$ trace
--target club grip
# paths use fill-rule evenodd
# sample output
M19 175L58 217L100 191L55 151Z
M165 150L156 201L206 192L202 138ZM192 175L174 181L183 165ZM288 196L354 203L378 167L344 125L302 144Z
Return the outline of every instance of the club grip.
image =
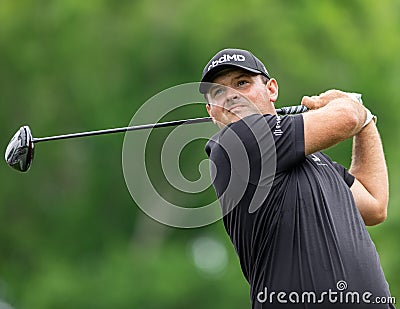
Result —
M302 105L298 105L296 106L292 106L284 107L277 109L276 110L277 114L281 115L294 114L302 113L308 111L308 109L306 106Z

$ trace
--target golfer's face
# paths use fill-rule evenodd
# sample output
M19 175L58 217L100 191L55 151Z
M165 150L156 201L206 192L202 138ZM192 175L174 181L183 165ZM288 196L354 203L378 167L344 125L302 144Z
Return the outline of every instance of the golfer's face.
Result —
M213 84L210 88L207 94L207 102L208 100L207 111L220 128L230 123L235 122L247 116L254 114L265 114L270 110L269 105L270 99L268 90L260 75L255 75L240 69L235 70L231 70L224 74L214 79Z

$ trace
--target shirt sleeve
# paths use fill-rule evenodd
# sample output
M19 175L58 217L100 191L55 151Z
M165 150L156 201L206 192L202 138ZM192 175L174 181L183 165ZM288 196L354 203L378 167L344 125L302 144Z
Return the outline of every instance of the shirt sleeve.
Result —
M210 140L206 146L206 152L219 172L227 173L232 172L247 182L258 185L264 181L269 181L273 175L294 167L305 160L303 119L301 115L287 116L283 116L269 115L251 115L222 129L219 133Z
M332 165L338 173L348 186L349 188L353 185L355 178L352 174L350 174L348 170L345 167L338 163L334 161L332 161L330 157L325 154L321 152L322 155L330 161Z
M206 152L210 160L210 174L214 187L223 207L223 212L226 213L235 206L245 197L249 188L256 191L251 198L256 206L265 198L265 194L269 189L277 174L305 161L304 149L303 116L289 117L281 117L274 115L262 115L256 114L244 118L226 127L210 139L206 146Z
M346 184L347 184L349 188L353 185L355 178L352 174L350 174L346 168L336 162L332 162L335 168L344 180Z
M272 117L269 121L275 144L277 161L276 171L277 173L285 171L292 168L300 163L304 162L305 158L304 129L303 117L300 113L299 115L277 116Z

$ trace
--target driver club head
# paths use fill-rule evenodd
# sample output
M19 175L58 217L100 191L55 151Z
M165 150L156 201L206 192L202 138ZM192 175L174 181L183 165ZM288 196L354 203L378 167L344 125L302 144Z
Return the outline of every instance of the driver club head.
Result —
M30 128L27 126L22 126L15 134L9 143L6 149L5 154L5 159L8 165L17 170L21 172L25 172L28 171L30 166L33 159L34 151L34 145L32 136Z

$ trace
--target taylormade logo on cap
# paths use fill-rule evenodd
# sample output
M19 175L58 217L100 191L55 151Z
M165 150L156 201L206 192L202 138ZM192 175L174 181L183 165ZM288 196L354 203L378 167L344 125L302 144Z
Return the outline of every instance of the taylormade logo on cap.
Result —
M212 61L212 62L209 66L207 71L218 65L223 64L223 63L233 61L238 62L242 62L246 61L246 59L244 55L239 54L235 54L231 55L229 54L225 54L216 60Z
M209 85L206 84L212 82L216 74L222 69L228 66L234 67L251 72L257 74L261 74L269 78L269 75L262 62L257 58L250 52L246 50L238 49L224 49L215 54L211 59L205 66L202 73L201 84L199 88L200 93L204 93L207 92Z

